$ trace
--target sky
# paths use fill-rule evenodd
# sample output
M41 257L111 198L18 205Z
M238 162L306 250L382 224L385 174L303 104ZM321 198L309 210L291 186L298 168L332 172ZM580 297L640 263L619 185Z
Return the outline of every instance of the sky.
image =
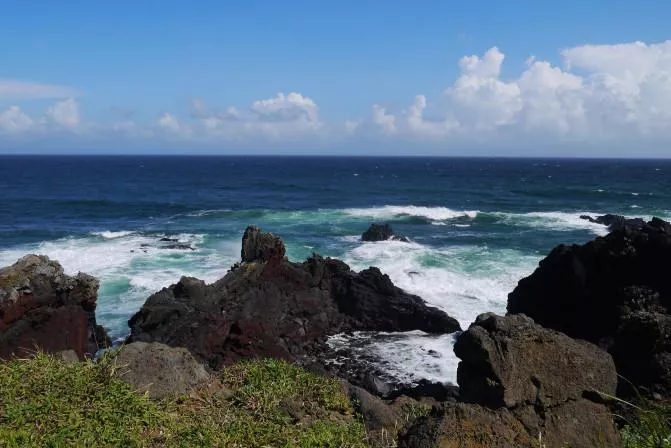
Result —
M671 157L671 2L656 0L473 1L289 0L202 1L162 0L117 0L113 2L24 0L0 0L0 153L189 154L286 154L643 157Z

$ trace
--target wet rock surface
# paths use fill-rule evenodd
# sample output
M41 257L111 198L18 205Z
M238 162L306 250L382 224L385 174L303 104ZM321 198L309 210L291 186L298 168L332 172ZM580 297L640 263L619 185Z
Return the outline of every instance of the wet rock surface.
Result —
M371 242L391 240L406 242L409 242L408 238L404 236L400 235L395 235L390 225L388 224L382 224L372 223L369 227L362 235L361 240L364 241Z
M96 324L95 311L99 284L96 279L86 274L80 273L74 277L66 275L61 265L45 256L27 255L12 265L0 269L0 358L28 355L38 349L51 353L73 350L80 359L93 356L99 349L109 345L110 341L103 328Z

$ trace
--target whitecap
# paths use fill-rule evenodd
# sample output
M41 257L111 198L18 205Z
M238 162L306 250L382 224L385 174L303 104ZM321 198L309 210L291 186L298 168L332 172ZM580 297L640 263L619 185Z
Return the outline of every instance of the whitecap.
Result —
M93 232L90 234L97 236L99 236L106 239L110 239L121 238L134 234L136 232L130 231L101 231L99 232Z
M581 215L587 215L594 216L600 213L586 212L567 212L551 211L549 212L532 212L519 214L495 212L491 214L498 217L504 222L511 225L520 225L534 227L541 227L557 231L588 230L597 235L604 235L608 233L607 227L603 225L591 222L587 220L580 218Z
M480 313L488 311L505 314L508 292L512 291L519 280L534 271L540 257L527 255L511 249L490 249L486 247L464 246L437 249L414 242L385 241L361 244L347 252L343 258L353 269L361 270L371 266L377 266L399 287L424 299L428 304L440 308L459 321L462 328L467 328ZM442 339L434 339L420 334L401 339L387 338L375 339L365 349L378 354L384 370L391 368L396 369L394 374L401 377L428 378L440 381L456 382L456 368L458 360L454 355L447 335ZM429 358L421 348L434 350L441 361Z
M395 381L403 383L414 383L421 379L439 382L456 382L456 370L459 361L452 349L456 338L456 334L431 335L418 331L399 333L369 332L355 332L350 335L340 334L330 337L327 342L330 347L335 350L346 348L348 355L361 362L367 362L377 366Z
M377 218L386 219L404 216L416 216L438 221L446 220L464 217L471 218L475 218L479 212L471 210L467 211L461 211L455 210L445 207L435 207L415 206L411 205L407 206L400 206L386 205L381 207L361 208L350 208L342 210L344 213L353 216Z

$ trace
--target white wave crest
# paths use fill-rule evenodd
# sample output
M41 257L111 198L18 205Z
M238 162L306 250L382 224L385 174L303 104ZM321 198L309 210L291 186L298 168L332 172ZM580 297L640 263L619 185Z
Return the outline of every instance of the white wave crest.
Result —
M90 234L97 236L99 236L106 239L110 239L121 238L131 235L135 234L134 233L133 231L102 231L98 232L93 232Z
M355 358L372 362L383 369L385 373L402 383L413 383L421 379L426 379L439 382L455 382L457 373L456 369L459 361L452 349L456 338L456 334L434 335L426 334L420 331L412 331L401 333L381 333L355 332L351 335L340 334L330 337L327 342L332 349L348 348L347 352Z
M521 225L531 227L540 227L558 231L583 230L588 230L597 235L604 235L608 233L607 227L603 225L591 222L579 217L582 215L596 216L601 213L585 212L565 212L552 211L548 212L532 212L519 214L496 212L491 214L498 217L503 221L510 225Z
M377 266L390 277L394 284L411 293L419 295L429 304L440 308L459 321L462 328L467 328L479 314L490 311L502 314L506 312L507 294L512 291L520 279L530 274L535 268L539 260L538 256L530 256L511 249L489 249L485 247L463 246L441 249L432 248L415 242L407 243L391 241L363 243L346 253L344 260L354 268L360 270L372 266ZM370 350L381 354L380 358L390 362L379 367L386 369L395 364L405 374L396 372L397 376L409 375L416 378L429 378L442 381L456 381L456 368L458 360L453 353L451 344L434 344L431 338L413 336L401 341L394 339L376 341L369 346ZM421 353L412 354L412 347L435 351L439 361L428 359Z
M362 208L350 208L342 210L344 213L352 216L378 218L386 219L403 216L414 216L426 218L431 220L440 221L464 217L470 218L474 218L478 215L479 211L459 211L444 207L404 206L399 206L387 205L382 207Z

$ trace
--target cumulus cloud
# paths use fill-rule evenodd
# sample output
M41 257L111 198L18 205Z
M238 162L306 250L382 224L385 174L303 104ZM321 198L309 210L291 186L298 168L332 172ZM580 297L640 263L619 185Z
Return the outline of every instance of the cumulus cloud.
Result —
M617 45L585 45L562 50L563 67L553 66L550 62L530 58L525 69L519 76L506 80L501 74L506 55L495 46L481 55L464 56L459 62L460 74L454 83L445 89L443 96L433 100L438 108L437 118L427 119L425 112L429 104L428 99L420 94L406 110L392 112L374 104L369 121L381 131L410 138L428 138L443 141L457 140L461 142L489 141L494 146L504 138L514 143L540 137L565 141L595 143L612 143L627 139L653 137L657 140L671 140L671 130L668 125L671 115L671 41L657 44L634 43Z
M26 81L6 79L0 79L0 100L11 101L18 101L42 99L60 99L79 96L79 91L70 87Z
M240 109L230 106L220 111L210 108L203 100L197 99L191 101L189 115L193 119L189 128L191 136L203 139L213 139L237 141L256 141L260 139L273 140L293 140L309 136L314 137L324 136L318 131L325 131L325 126L319 116L319 108L313 99L296 92L285 94L281 92L273 97L255 101L246 109Z
M0 132L4 132L10 134L19 134L27 131L34 125L34 121L17 106L12 106L0 114Z
M49 107L41 118L32 118L16 105L11 106L3 112L0 113L0 134L20 135L21 134L46 134L50 132L67 132L78 133L84 130L80 119L79 106L75 100L70 98L56 103Z
M75 130L80 125L79 104L73 99L72 98L59 102L48 108L45 116L47 123L71 130Z
M169 113L164 113L158 120L158 126L162 129L174 134L187 133L187 128L181 124L179 120L173 115Z

